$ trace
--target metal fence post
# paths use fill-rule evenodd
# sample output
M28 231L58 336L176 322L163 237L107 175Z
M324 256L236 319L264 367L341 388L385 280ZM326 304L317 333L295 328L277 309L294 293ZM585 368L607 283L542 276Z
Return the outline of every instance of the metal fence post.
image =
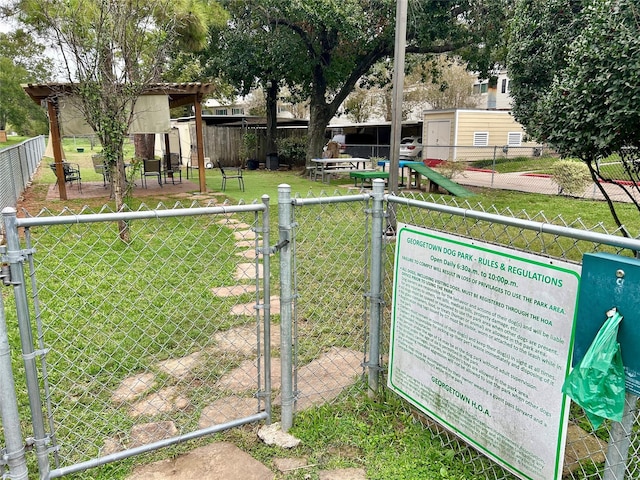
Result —
M293 423L293 409L295 400L293 390L293 367L292 354L293 334L292 307L293 297L291 236L292 224L291 186L282 183L278 188L278 220L280 255L280 312L281 320L280 324L281 334L281 430L286 433Z
M638 397L630 393L626 393L623 415L621 422L612 422L609 442L605 462L605 468L603 476L603 480L623 480L625 476L630 445L630 438L632 431L634 420L634 415L633 411L638 401Z
M26 462L24 445L21 432L14 378L12 370L10 351L3 299L0 294L0 416L5 439L6 447L5 459L10 471L10 478L17 480L28 479L28 472ZM3 271L0 277L3 282L7 279Z
M497 147L498 146L494 146L493 153L492 165L491 180L491 188L493 188L494 184L494 180L496 168Z
M369 343L368 376L369 396L373 398L377 394L379 386L380 356L380 336L382 292L382 244L384 213L383 205L384 195L384 179L373 179L372 196L373 200L372 213L370 275L370 295Z
M262 200L265 207L262 213L262 239L263 283L264 309L264 347L265 391L265 410L268 415L266 423L271 424L272 403L271 394L272 385L271 380L271 343L270 338L271 334L270 299L270 259L271 251L269 243L270 241L270 232L269 195L263 195ZM259 268L255 270L259 273Z
M39 470L41 479L48 479L50 469L47 448L48 439L45 431L44 420L36 362L36 356L43 353L35 351L29 311L26 285L23 264L25 259L20 247L19 237L16 222L16 208L8 207L2 210L7 246L7 258L10 266L11 282L14 288L14 292L21 343L30 408L31 413L35 447Z

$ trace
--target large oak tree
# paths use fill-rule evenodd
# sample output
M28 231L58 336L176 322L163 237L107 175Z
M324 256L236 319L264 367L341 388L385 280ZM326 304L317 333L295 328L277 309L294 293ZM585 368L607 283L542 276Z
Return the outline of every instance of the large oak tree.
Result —
M255 79L263 83L276 81L287 85L290 91L298 93L299 99L309 100L310 114L308 157L318 156L323 146L326 126L362 76L378 61L393 54L395 27L395 0L345 0L338 2L327 0L234 0L230 25L236 35L226 37L225 49L239 51L247 51L261 44L266 45L261 56L256 57L260 62L246 65L245 81ZM410 0L407 42L407 52L426 53L458 52L471 62L470 67L486 71L494 58L494 47L502 42L506 7L510 2L502 0L444 2L437 0ZM237 28L247 16L251 16L252 28L245 31ZM233 68L234 58L240 63L245 56L230 56L226 68ZM260 38L256 43L256 31Z

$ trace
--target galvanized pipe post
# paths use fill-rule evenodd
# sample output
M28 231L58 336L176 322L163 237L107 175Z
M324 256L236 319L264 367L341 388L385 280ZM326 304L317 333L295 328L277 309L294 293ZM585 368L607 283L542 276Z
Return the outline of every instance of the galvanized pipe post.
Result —
M48 480L50 469L47 448L48 439L45 430L44 418L36 362L36 356L43 353L35 351L30 318L26 285L23 265L24 257L21 251L18 231L16 223L17 217L16 210L10 206L2 210L7 246L7 257L10 268L11 282L14 288L14 292L25 372L33 428L35 449L41 480Z
M369 397L374 398L378 391L379 387L381 324L382 284L382 265L383 261L382 250L382 241L385 215L383 206L385 182L381 179L373 179L372 196L373 200L372 213L370 275L369 343L368 376Z
M10 471L9 476L14 480L28 480L28 471L26 463L25 452L21 431L16 392L11 360L3 298L0 294L0 414L6 447L5 459Z
M295 400L293 389L293 363L292 356L293 334L293 318L292 314L293 294L293 286L292 251L291 247L292 235L292 219L291 186L282 183L278 188L278 219L280 254L280 301L281 359L281 428L283 432L287 432L293 424L293 412Z
M624 480L627 467L630 445L630 439L632 432L634 420L634 413L639 397L630 393L626 393L623 412L623 416L620 422L612 422L609 442L605 462L605 468L603 476L603 480Z
M269 195L263 195L262 200L265 207L262 214L262 242L263 280L264 324L264 350L265 406L265 410L268 415L266 424L271 424L272 403L271 394L272 385L271 382L271 345L270 338L271 334L270 301L270 244ZM255 269L259 274L259 268ZM256 263L259 263L259 256Z

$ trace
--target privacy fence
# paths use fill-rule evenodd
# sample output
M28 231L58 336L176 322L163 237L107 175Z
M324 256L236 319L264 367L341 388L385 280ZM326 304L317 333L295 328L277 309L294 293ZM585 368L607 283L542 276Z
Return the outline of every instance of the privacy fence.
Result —
M12 478L56 478L75 473L78 478L93 478L110 466L145 462L180 453L216 433L248 423L280 420L286 430L297 412L334 399L361 376L374 392L385 387L389 354L395 237L384 233L390 219L419 227L580 264L583 253L640 251L640 241L603 231L568 225L560 218L473 209L466 203L436 201L433 197L387 196L378 181L370 193L302 198L293 196L286 185L280 187L277 213L267 199L250 205L189 206L130 212L48 212L17 218L11 208L2 212L7 245L1 248L5 293L0 308L0 391L3 453L0 474ZM631 479L640 476L640 420L637 398L629 394L623 423L606 422L594 431L579 406L571 405L563 477L573 479ZM516 477L437 424L416 413L444 446L469 465L470 478L510 479ZM130 240L120 240L123 227ZM123 476L113 467L111 477Z
M45 136L40 136L25 141L15 146L0 150L0 208L9 207L15 207L19 198L22 194L29 183L41 160L45 149Z

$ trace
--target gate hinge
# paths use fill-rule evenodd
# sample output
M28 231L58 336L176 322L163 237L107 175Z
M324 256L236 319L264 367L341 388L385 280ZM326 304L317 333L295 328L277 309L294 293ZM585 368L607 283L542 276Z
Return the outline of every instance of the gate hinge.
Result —
M11 278L10 267L8 264L4 263L0 266L0 281L1 279L3 285L6 286L10 286L11 284Z
M24 262L27 257L35 252L35 248L25 249L8 253L7 253L5 245L0 248L0 279L3 285L7 286L12 285L10 267L10 263L19 263Z

